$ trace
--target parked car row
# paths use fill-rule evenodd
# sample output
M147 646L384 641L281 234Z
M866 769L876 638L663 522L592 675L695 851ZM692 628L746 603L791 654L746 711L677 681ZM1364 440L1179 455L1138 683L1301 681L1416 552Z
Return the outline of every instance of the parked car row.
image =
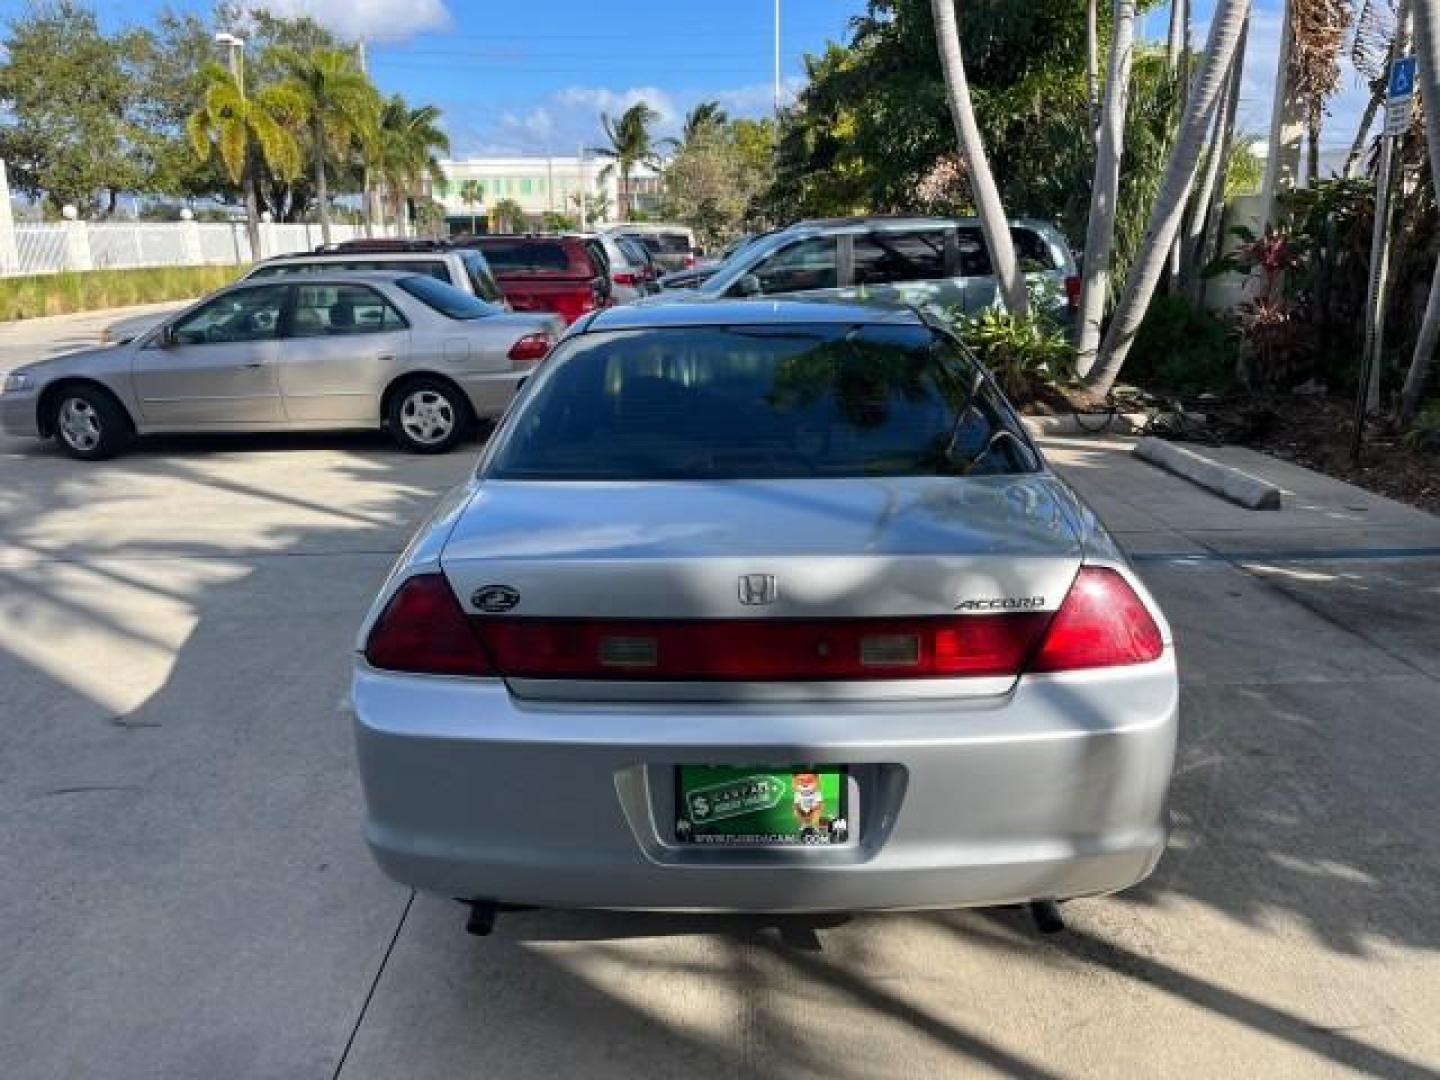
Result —
M590 234L475 236L455 242L369 239L268 259L252 266L239 283L176 315L128 318L107 328L104 341L118 347L74 354L16 371L0 401L0 424L13 433L56 436L67 451L85 459L110 456L134 433L185 430L259 430L383 426L408 449L430 453L454 446L477 423L502 413L527 369L543 357L568 325L616 304L772 296L892 303L970 313L997 304L998 289L979 224L971 218L857 218L809 221L735 242L720 263L697 268L692 235L682 227L631 223ZM1061 233L1045 223L1019 219L1010 228L1026 274L1058 315L1072 311L1079 294L1075 262ZM689 279L661 270L685 263Z

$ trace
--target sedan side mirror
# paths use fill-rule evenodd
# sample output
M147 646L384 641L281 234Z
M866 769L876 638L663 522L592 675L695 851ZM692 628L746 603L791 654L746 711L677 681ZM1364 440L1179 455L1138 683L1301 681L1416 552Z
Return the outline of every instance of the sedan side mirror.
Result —
M747 273L739 278L734 287L734 291L737 295L747 297L763 295L763 287L759 277L752 273Z
M157 335L154 340L154 344L160 348L169 348L174 347L177 343L177 339L175 329L173 324L164 326Z

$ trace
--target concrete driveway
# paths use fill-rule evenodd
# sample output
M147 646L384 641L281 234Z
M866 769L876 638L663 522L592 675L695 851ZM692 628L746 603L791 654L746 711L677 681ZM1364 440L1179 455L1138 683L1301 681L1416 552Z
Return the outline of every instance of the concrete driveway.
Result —
M1440 520L1273 461L1233 453L1292 492L1280 513L1243 512L1131 458L1124 442L1052 441L1049 454L1121 535L1172 618L1180 642L1184 705L1172 848L1151 882L1122 896L1068 905L1069 932L1040 938L1018 910L774 920L536 912L503 916L490 940L465 937L457 904L413 895L379 876L362 848L349 734L334 716L355 624L416 519L471 466L471 453L426 460L398 454L377 436L163 440L101 466L70 462L50 447L0 440L0 1077L85 1078L820 1076L1440 1075L1440 529Z

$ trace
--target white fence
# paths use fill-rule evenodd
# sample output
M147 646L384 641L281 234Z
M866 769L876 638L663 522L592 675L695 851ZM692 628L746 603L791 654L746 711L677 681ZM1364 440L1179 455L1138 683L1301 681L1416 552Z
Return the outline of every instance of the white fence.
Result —
M58 223L15 223L12 228L13 242L6 243L4 220L0 217L0 277L89 270L196 265L236 265L253 261L246 227L241 223L214 223L189 221L152 223L62 221ZM310 250L322 242L321 229L317 223L261 223L260 229L260 257ZM331 223L331 240L336 243L362 235L362 230L347 224Z

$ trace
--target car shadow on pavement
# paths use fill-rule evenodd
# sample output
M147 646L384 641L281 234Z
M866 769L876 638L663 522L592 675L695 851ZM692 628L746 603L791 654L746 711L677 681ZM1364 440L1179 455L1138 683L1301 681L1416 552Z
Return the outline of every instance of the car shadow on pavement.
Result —
M328 1076L353 1035L355 1076L552 1072L564 1075L880 1074L897 1046L921 1045L930 1074L981 1065L1012 1075L1050 1076L1026 1030L998 1028L1031 994L1025 978L1058 971L1091 995L1095 971L1118 977L1127 992L1180 1001L1328 1060L1380 1075L1434 1075L1401 1054L1267 1000L1241 959L1226 977L1194 974L1174 955L1191 912L1262 935L1278 920L1300 927L1295 944L1323 955L1304 971L1342 982L1355 968L1325 968L1331 956L1384 968L1398 950L1434 952L1440 942L1431 893L1438 878L1434 731L1415 721L1433 709L1433 682L1411 678L1412 717L1367 713L1364 681L1188 686L1173 803L1179 829L1158 874L1138 890L1083 904L1070 932L1038 939L1020 912L759 918L536 911L503 915L492 939L465 938L461 908L447 901L416 902L375 870L359 839L360 805L349 732L332 711L345 685L354 631L393 558L428 505L470 469L473 453L421 460L393 451L379 434L153 439L118 461L87 466L46 450L0 463L0 711L0 864L0 916L10 945L0 984L0 1061L6 1080L55 1075Z

